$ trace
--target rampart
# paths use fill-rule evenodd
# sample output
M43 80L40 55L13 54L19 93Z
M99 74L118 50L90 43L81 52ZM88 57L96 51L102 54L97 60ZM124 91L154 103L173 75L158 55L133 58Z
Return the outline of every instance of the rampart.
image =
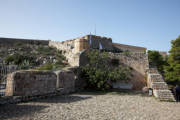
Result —
M132 75L130 83L132 84L132 87L133 85L132 89L141 90L142 90L142 88L146 86L147 83L146 78L146 73L149 67L148 58L147 54L141 53L128 53L130 54L122 53L115 53L109 52L109 55L111 59L117 59L119 62L119 67L123 66L121 65L129 67L132 71L133 72L131 72L133 76ZM88 63L88 59L86 55L86 51L84 52L80 55L80 60L79 62L80 66L83 66L87 64Z
M114 47L119 49L123 51L137 52L145 53L146 52L146 48L142 47L134 46L122 44L117 43L113 43L113 45Z
M12 38L0 38L0 47L9 46L11 46L19 43L24 44L28 44L43 45L48 45L49 44L49 40L40 40L30 39L26 39Z
M110 54L112 57L113 58L119 59L119 62L124 64L132 68L138 72L143 75L145 75L147 70L149 67L148 58L147 54L141 53L128 53L130 54L122 53L110 53Z
M145 87L147 82L146 79L146 72L149 67L147 54L141 53L133 53L129 54L119 53L110 53L110 55L112 58L113 59L118 59L120 64L126 65L127 66L131 68L132 70L132 74L133 76L131 78L131 84L133 85L133 89L140 90L144 87Z

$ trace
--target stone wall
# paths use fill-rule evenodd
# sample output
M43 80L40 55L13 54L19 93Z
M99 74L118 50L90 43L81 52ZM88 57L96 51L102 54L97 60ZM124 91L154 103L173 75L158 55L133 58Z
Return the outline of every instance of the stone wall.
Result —
M43 45L48 45L49 44L49 40L40 40L30 39L26 39L12 38L0 38L0 47L11 46L18 43L28 44Z
M61 91L61 93L66 94L70 93L75 92L75 83L76 77L73 71L72 71L68 69L62 69L64 70L57 71L55 72L57 76L57 80L56 89Z
M79 58L81 53L86 50L91 49L103 49L109 51L123 51L128 50L134 53L134 52L138 52L143 53L146 51L146 48L134 46L119 44L113 44L111 38L104 37L93 35L87 35L85 36L71 40L69 40L61 42L50 41L49 44L49 46L54 47L58 49L63 51L64 56L66 56L68 63L72 66L79 66L79 62L80 60Z
M133 86L132 85L132 89L140 90L145 86L146 86L147 83L146 78L146 72L149 67L147 54L141 53L132 53L127 55L123 53L113 53L109 52L109 54L112 60L113 59L118 59L120 64L119 68L120 67L122 66L122 65L130 67L132 69L132 73L133 77L131 77L131 81L130 81ZM83 66L87 64L88 63L88 59L86 55L86 51L84 52L82 52L80 56L80 66ZM118 82L117 84L119 84Z
M110 38L104 37L93 35L87 35L81 38L88 40L89 44L90 42L90 48L95 49L99 49L100 47L100 45L101 43L102 49L110 50L113 50L112 43L112 39Z
M146 73L146 71L149 67L148 58L147 54L141 53L132 53L128 54L120 53L110 53L111 57L117 59L119 59L119 62L124 64L132 68L136 71L143 75L147 74Z
M132 88L137 90L141 90L145 85L146 87L146 72L149 67L148 64L148 59L147 54L141 53L133 53L126 55L128 54L120 53L110 53L110 54L113 60L114 59L118 59L120 64L122 64L131 68L132 69L132 73L133 77L132 75L130 83L134 86Z
M75 49L78 47L75 47L75 40L69 40L67 41L61 42L51 41L49 42L49 46L52 47L54 47L58 49L58 50L62 50L63 55L65 56L67 60L71 67L72 66L79 66L79 57L80 53L76 51L78 51L78 49Z
M29 71L19 71L9 74L7 78L6 95L7 96L30 96L41 95L55 92L56 88L56 83L57 77L55 73L47 71L37 71L31 70Z
M135 46L122 44L117 43L113 43L113 45L114 47L119 49L123 51L137 52L143 53L146 52L146 48L142 47Z

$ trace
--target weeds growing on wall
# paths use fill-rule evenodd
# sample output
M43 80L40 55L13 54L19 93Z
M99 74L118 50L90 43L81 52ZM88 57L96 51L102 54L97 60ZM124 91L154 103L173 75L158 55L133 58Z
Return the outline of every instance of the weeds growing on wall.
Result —
M92 50L87 53L88 60L89 58L89 63L82 67L81 68L81 77L85 80L87 81L87 88L89 89L102 90L106 90L112 88L112 82L116 82L117 80L128 81L130 80L129 75L130 77L130 73L131 73L129 68L121 66L120 68L119 66L119 62L118 64L117 60L113 60L116 65L117 65L115 68L114 64L113 66L111 60L107 52L101 52L97 50Z

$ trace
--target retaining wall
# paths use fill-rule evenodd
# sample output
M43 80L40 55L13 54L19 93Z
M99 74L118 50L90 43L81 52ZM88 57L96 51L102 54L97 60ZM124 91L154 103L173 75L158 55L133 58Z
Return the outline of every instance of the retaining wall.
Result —
M70 93L75 92L75 81L76 77L74 73L74 72L71 71L67 69L68 70L64 70L56 71L57 78L56 87L57 91L58 89L61 90L61 93L66 94Z
M146 72L149 67L147 54L141 53L132 53L128 54L120 53L110 53L111 58L114 59L118 59L120 64L126 65L127 66L131 68L132 68L132 73L133 77L132 75L130 83L134 86L132 88L136 90L143 90L141 89L147 85L146 74Z
M30 96L41 95L55 92L56 90L56 83L57 77L55 73L47 71L36 71L32 70L30 71L19 71L12 73L7 76L7 82L6 91L5 95L8 96Z

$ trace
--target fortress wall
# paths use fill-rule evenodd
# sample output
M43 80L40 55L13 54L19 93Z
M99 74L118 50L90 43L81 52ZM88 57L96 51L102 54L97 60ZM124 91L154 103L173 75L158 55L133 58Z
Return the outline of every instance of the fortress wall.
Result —
M99 44L101 44L103 49L112 50L113 49L112 44L112 39L110 38L98 36L93 35L89 36L91 35L88 35L84 37L83 38L89 41L90 44L90 37L91 39L91 43L90 47L93 48L98 49L99 48Z
M77 45L76 40L69 40L67 41L61 42L51 41L49 42L49 46L54 47L58 49L63 51L63 54L66 58L68 62L71 66L79 66L79 48L76 47L81 45Z
M119 59L119 61L120 63L125 65L131 67L133 71L132 70L133 77L131 78L131 82L133 85L133 89L137 89L140 90L144 87L145 87L147 83L146 78L146 72L149 67L147 54L139 53L134 53L127 55L126 55L122 53L110 53L110 54L112 58Z
M76 39L75 42L75 52L78 53L84 50L86 50L90 48L89 41L85 39Z
M0 38L0 47L5 47L6 45L6 47L10 46L15 45L18 43L28 44L43 45L48 45L49 44L49 40L39 40L29 39L25 39L11 38Z
M117 43L113 43L113 46L117 48L122 50L123 51L137 52L139 52L144 53L146 50L146 48L142 47L134 46L121 44Z

